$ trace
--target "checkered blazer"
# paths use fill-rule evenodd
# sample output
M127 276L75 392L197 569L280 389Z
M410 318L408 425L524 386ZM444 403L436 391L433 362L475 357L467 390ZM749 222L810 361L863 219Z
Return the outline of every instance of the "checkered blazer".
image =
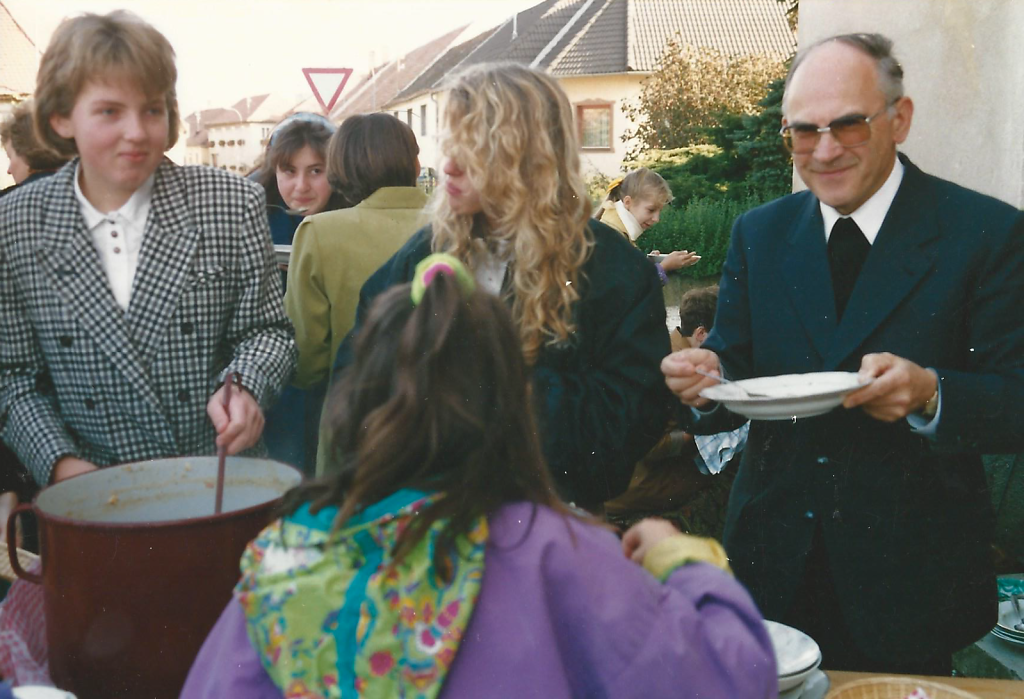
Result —
M267 225L263 188L240 177L208 167L179 167L165 159L158 168L129 308L125 313L114 299L73 190L77 159L48 179L23 187L0 201L0 436L13 448L40 484L48 483L54 463L63 455L74 455L100 465L215 451L215 432L205 411L208 400L229 369L238 373L243 384L264 407L275 398L292 374L296 359L292 328L283 311L282 289Z

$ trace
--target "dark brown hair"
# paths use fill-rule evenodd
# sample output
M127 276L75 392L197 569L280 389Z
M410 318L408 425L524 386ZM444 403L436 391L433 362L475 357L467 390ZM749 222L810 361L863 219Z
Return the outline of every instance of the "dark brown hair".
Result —
M9 144L15 153L25 161L32 173L54 170L66 163L71 158L56 154L52 151L42 146L36 138L34 130L32 106L31 100L18 104L12 111L11 116L0 125L0 143Z
M680 331L685 336L692 335L699 327L703 327L709 333L713 328L719 292L717 285L692 289L683 294L679 304L680 324Z
M277 183L277 169L286 165L296 153L308 146L327 161L327 147L334 131L324 122L302 119L293 119L287 123L278 124L268 142L256 180L265 189L267 207L280 207L284 205ZM339 208L340 200L335 191L322 211L328 211Z
M412 128L392 115L385 112L351 116L345 120L331 140L328 150L328 177L332 187L338 191L348 206L355 206L382 187L415 186L418 177L417 162L419 148Z
M174 51L167 39L157 30L130 12L117 10L106 15L86 14L65 20L58 26L40 62L36 83L35 102L35 127L41 144L63 155L73 157L78 153L73 139L65 139L55 132L50 124L52 115L69 116L82 89L88 81L106 81L124 78L132 82L149 97L164 96L168 120L168 150L177 142L179 127L179 114L175 86L177 76Z
M496 296L480 292L464 295L452 277L437 273L417 307L411 303L409 283L392 288L376 299L355 344L354 359L331 391L326 416L332 435L330 454L342 465L339 474L297 487L284 498L283 511L287 513L310 501L313 513L325 506L341 506L335 524L339 527L354 514L403 487L444 492L444 496L421 512L399 539L395 552L395 564L415 546L435 520L448 519L433 556L437 571L449 571L447 560L458 537L468 532L479 516L490 514L506 502L526 500L569 513L559 499L543 459L529 397L529 374L509 311Z

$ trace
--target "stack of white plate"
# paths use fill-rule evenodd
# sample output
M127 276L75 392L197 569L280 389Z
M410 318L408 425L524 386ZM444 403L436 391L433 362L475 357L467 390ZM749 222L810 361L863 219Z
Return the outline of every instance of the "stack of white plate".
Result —
M773 646L776 658L780 692L785 696L790 696L785 692L794 691L796 696L806 696L806 692L801 693L801 688L816 672L822 658L818 645L811 637L796 629L777 622L765 621ZM823 679L825 674L817 672Z
M1016 629L1018 625L1024 628L1024 620L1021 616L1021 612L1024 612L1024 573L999 577L998 584L1000 601L998 611L998 623L992 630L993 635L1009 643L1024 646L1024 631ZM1018 605L1014 605L1012 598L1014 594L1022 596Z

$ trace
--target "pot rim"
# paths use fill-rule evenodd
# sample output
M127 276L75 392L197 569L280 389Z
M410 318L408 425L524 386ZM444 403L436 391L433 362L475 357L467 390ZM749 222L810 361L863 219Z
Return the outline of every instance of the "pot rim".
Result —
M37 503L38 499L50 488L58 484L52 484L36 493L30 504L34 515L38 518L57 524L95 530L113 530L123 532L127 530L181 529L223 522L246 517L279 503L287 491L272 499L243 508L219 513L179 519L173 519L150 522L110 522L79 519L45 511ZM198 458L209 458L208 455L182 457L170 457L117 464L100 469L142 464L173 459ZM303 474L299 469L287 463L273 459L264 459L260 457L242 457L271 462L285 467L300 475L296 485L302 484ZM211 509L213 504L213 497L211 493Z

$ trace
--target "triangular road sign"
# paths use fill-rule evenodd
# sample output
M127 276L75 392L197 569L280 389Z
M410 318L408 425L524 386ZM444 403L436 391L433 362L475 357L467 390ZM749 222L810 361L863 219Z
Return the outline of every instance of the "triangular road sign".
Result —
M303 68L302 71L315 97L323 110L325 115L329 114L335 105L342 91L353 71L351 68ZM321 75L323 74L338 75L342 76L330 99L325 103L320 91L312 78L313 75Z

